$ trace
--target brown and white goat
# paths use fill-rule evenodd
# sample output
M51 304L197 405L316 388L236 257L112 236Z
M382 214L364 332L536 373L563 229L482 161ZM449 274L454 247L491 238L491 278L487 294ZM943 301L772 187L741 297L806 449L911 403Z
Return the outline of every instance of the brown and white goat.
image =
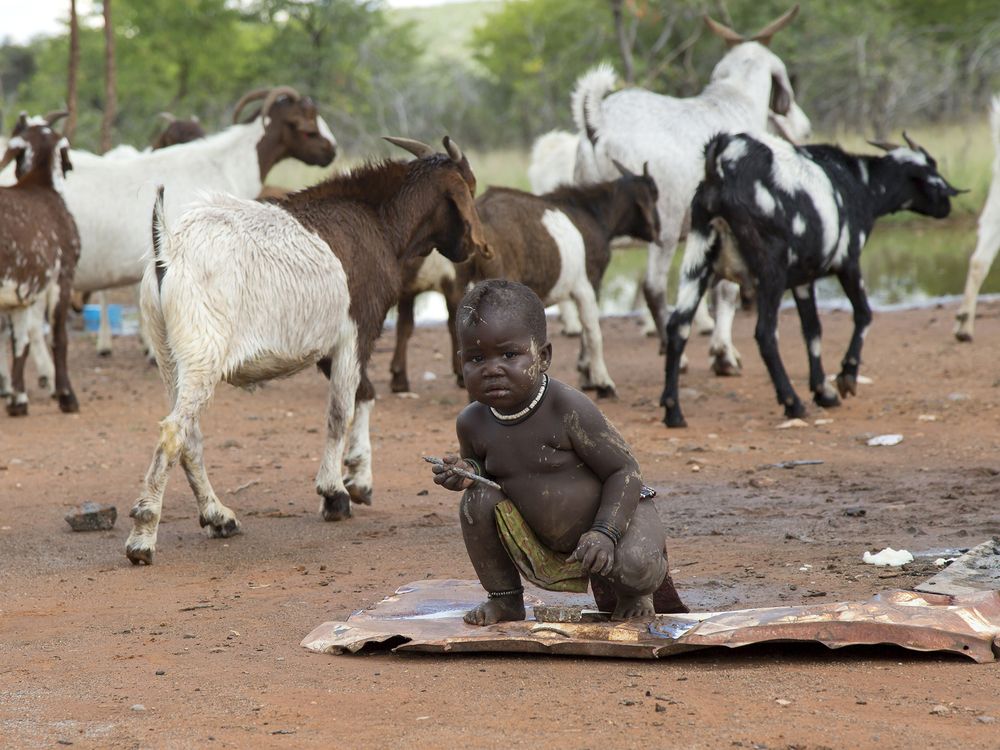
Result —
M582 325L581 348L577 366L581 376L581 388L596 390L601 397L615 395L616 389L605 364L597 298L601 282L611 258L611 241L618 237L632 237L650 242L660 231L657 209L658 190L645 164L641 175L634 174L621 165L616 165L623 176L616 180L583 186L564 186L542 196L507 188L491 188L475 201L486 239L486 251L469 262L456 267L458 278L455 286L459 299L449 300L449 327L454 338L454 313L463 290L469 283L486 278L504 278L519 281L530 287L548 306L572 299L579 311ZM453 369L461 381L461 367L453 337Z
M80 248L76 226L62 198L62 189L65 173L71 169L68 140L51 126L66 112L29 118L22 112L0 163L0 170L16 159L22 167L16 185L0 188L0 216L4 225L0 237L0 313L9 313L13 335L13 361L11 387L7 411L10 416L27 415L28 401L24 380L24 369L29 347L28 330L28 311L38 300L47 300L51 312L55 355L55 395L63 412L77 412L79 406L68 377L66 316L69 307L73 276Z
M331 367L326 445L316 481L323 518L332 522L351 516L351 502L372 503L371 449L368 425L375 394L367 375L368 362L385 317L399 296L400 266L409 257L437 250L456 262L484 244L474 202L475 178L459 147L445 137L446 155L416 141L389 139L419 157L414 161L371 163L275 202L256 202L228 196L214 196L193 205L168 229L161 194L153 213L153 254L143 276L142 307L173 410L161 423L160 436L141 494L130 513L134 521L125 554L135 564L152 562L168 471L179 459L198 502L200 522L215 537L228 537L241 529L233 511L222 504L211 487L204 465L199 417L221 380L243 388L297 372L325 358Z

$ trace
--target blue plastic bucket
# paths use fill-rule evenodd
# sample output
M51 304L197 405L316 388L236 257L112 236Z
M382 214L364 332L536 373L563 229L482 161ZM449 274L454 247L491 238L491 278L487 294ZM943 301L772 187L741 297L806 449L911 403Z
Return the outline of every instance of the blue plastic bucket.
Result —
M86 331L95 332L99 330L100 324L100 306L96 304L86 304L83 309L84 326ZM108 307L109 320L113 334L120 335L122 332L122 306L119 304L110 304Z

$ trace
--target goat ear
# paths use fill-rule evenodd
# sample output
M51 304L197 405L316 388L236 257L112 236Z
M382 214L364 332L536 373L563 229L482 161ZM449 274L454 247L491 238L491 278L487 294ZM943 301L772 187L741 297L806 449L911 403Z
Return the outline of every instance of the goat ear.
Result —
M623 177L635 177L636 175L630 170L622 164L615 159L611 159L614 165Z
M8 148L3 155L2 159L0 159L0 172L12 161L16 158L19 150L20 149Z
M799 5L796 4L780 17L763 28L750 38L753 40L765 46L769 46L773 35L792 22L796 16L799 10Z
M791 106L792 96L778 76L772 76L772 82L770 102L770 109L774 112L783 116L787 114Z
M702 17L711 32L725 41L728 47L733 47L746 41L746 38L727 26L716 21L706 14Z
M399 137L383 136L383 139L409 152L418 158L423 158L437 153L432 147L425 143L412 139Z

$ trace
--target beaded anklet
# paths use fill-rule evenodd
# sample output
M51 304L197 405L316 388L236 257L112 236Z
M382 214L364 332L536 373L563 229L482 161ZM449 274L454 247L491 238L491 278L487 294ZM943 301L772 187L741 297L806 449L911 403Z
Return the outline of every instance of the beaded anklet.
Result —
M524 591L523 586L514 589L496 592L488 592L488 599L494 599L508 597L518 595L523 595Z

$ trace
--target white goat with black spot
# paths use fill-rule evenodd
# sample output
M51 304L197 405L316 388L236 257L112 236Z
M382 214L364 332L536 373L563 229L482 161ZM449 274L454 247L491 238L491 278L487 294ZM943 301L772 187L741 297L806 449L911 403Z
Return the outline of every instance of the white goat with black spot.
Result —
M777 334L778 312L783 292L792 287L808 349L811 388L817 405L829 407L840 405L836 391L826 382L820 358L821 327L815 304L814 282L823 276L836 275L854 310L854 332L836 381L840 396L855 395L863 340L872 318L861 275L860 254L878 217L904 209L936 218L948 216L956 190L940 176L933 158L904 134L908 147L874 143L889 153L883 156L851 155L830 144L799 147L768 135L718 134L705 147L705 172L691 205L692 225L684 255L677 308L668 322L666 376L661 405L666 406L665 423L670 427L686 426L678 400L679 366L696 308L712 278L755 284L758 313L755 337L787 417L802 417L806 411L790 383L778 353Z

